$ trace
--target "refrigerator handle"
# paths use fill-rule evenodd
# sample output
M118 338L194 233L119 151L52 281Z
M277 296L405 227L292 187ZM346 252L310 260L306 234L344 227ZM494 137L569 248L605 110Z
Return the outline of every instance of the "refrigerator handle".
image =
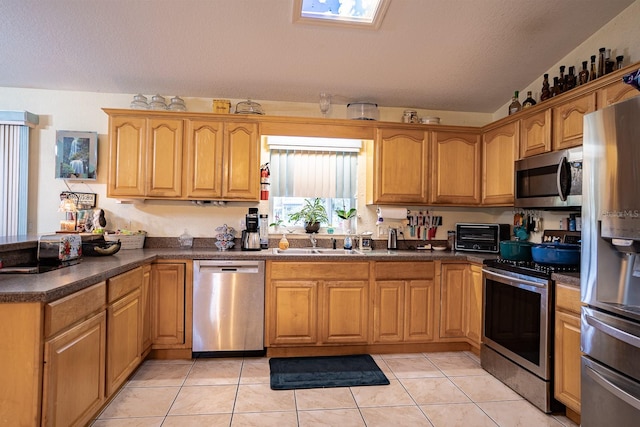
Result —
M627 392L588 366L584 366L586 374L607 391L636 409L638 411L640 411L640 401L632 395Z
M634 335L628 333L620 329L611 326L599 320L592 316L585 314L585 318L588 324L608 335L620 341L622 341L636 348L640 348L640 338Z

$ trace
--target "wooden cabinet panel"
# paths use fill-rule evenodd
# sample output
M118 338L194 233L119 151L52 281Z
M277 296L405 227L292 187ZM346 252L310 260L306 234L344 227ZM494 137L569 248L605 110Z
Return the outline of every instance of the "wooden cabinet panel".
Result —
M582 353L580 349L581 327L580 313L581 307L579 287L562 284L557 282L556 287L555 322L555 335L554 358L555 363L554 380L554 397L578 415L581 409L580 401L581 391L581 374L580 370Z
M405 319L404 342L426 342L436 340L436 326L438 298L434 279L427 279L425 280L411 280L406 284L405 303Z
M83 426L88 424L96 412L105 402L106 313L102 311L92 317L51 339L45 342L44 353L43 396L42 426Z
M222 197L237 200L259 200L260 174L259 165L259 140L258 125L254 123L226 123L224 129L224 176Z
M182 348L185 344L185 294L186 290L185 281L186 268L184 263L158 263L152 265L151 283L151 331L152 347L157 349L168 348Z
M342 280L324 282L322 286L322 294L323 307L320 334L322 342L327 344L338 343L366 343L368 339L368 324L369 320L368 311L368 290L369 286L368 281L352 281Z
M151 265L145 265L142 268L141 302L141 342L142 340L141 348L142 356L144 357L150 349L152 344L151 333Z
M367 186L367 203L372 204L427 203L427 187L428 147L427 133L423 131L400 129L377 129L375 142L369 148L368 159L372 164L366 169L369 174Z
M583 127L583 119L585 114L595 111L596 105L596 93L590 93L554 107L552 111L553 123L553 150L559 150L582 145Z
M108 280L107 302L111 303L125 295L140 287L143 279L143 274L142 267L137 267L137 268L113 277Z
M518 158L520 132L519 127L520 123L516 120L486 132L482 138L482 205L507 206L514 206L514 163Z
M531 115L522 118L520 124L520 158L527 157L551 151L551 109L545 109L537 112Z
M481 175L481 147L479 133L474 133L438 131L431 133L432 144L431 167L431 181L430 202L436 204L459 205L476 205L480 203Z
M223 123L218 121L202 120L188 120L186 146L186 174L185 178L186 186L186 197L201 198L218 198L222 197L223 155Z
M96 312L104 309L106 301L106 282L103 281L97 284L45 305L45 316L44 320L45 326L45 338L51 337L66 328Z
M482 281L482 266L471 264L469 269L468 291L465 295L465 311L467 314L467 322L465 330L466 336L476 348L480 348L482 329L483 292Z
M156 197L180 197L182 193L182 158L183 120L177 119L173 120L165 118L161 119L148 119L147 167L148 175L148 187L145 195Z
M621 101L640 95L640 92L632 86L625 83L620 79L602 88L597 91L597 109L601 109Z
M107 185L107 197L128 196L144 196L146 188L145 182L146 172L146 144L147 136L146 121L144 117L110 117L109 122L109 173Z
M466 279L468 264L459 263L457 264L448 264L442 263L441 286L441 301L440 338L457 338L466 336L466 313L464 309L464 301L467 299L466 294Z
M295 280L280 280L270 282L270 299L266 307L269 314L267 323L268 339L270 344L316 344L318 340L317 330L318 320L318 290L316 281Z
M396 342L400 342L404 339L405 295L405 282L400 280L377 280L374 285L373 314L373 343Z
M132 292L107 307L107 337L106 390L107 396L111 396L135 369L141 361L141 321L140 288Z

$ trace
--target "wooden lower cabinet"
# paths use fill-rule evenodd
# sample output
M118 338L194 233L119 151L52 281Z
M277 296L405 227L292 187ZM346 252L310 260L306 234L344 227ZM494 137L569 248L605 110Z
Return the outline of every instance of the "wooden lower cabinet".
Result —
M464 306L467 313L467 320L465 330L466 336L471 344L479 350L482 336L482 322L483 300L482 266L475 264L470 264L469 269L468 291L466 295Z
M580 400L581 392L580 369L581 363L580 336L581 332L580 315L580 287L556 283L555 330L555 336L554 359L555 363L554 384L554 392L555 398L576 414L580 414Z
M150 312L151 320L151 332L152 348L156 349L191 348L191 327L192 305L191 286L186 285L191 283L192 273L191 263L173 260L163 260L153 263L151 273L151 308Z
M344 344L361 344L367 342L369 318L368 312L369 262L330 263L326 262L287 262L267 261L266 278L266 336L267 346L298 346Z
M42 426L85 426L105 402L105 357L107 321L104 309L92 317L45 342L44 351L44 362Z
M146 265L142 267L143 271L143 276L141 288L141 299L140 297L142 315L141 326L142 330L141 335L142 345L141 350L143 359L146 356L151 348L152 341L151 336L151 265Z
M373 320L373 343L431 342L436 338L435 327L437 316L438 294L435 282L434 261L425 262L376 262L374 269L373 300L372 304Z
M467 287L468 263L442 263L441 268L441 298L440 329L439 334L440 338L461 338L466 336L465 332L468 315L464 309L464 304L468 292Z

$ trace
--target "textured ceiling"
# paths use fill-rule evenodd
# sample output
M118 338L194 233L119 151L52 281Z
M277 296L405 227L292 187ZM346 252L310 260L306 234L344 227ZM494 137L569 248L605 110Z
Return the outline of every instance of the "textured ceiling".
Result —
M334 102L371 101L383 106L493 113L509 99L514 89L525 87L634 1L625 0L392 0L379 31L292 23L293 0L0 0L0 86L102 92L177 95L188 97L218 97L317 103L319 91L334 93Z

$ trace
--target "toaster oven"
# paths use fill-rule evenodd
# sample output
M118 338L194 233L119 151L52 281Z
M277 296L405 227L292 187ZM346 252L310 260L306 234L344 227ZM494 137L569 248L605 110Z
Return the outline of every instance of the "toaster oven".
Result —
M510 239L510 224L489 224L467 223L456 223L456 232L455 249L462 251L470 251L494 253L499 253L499 249L500 241Z

